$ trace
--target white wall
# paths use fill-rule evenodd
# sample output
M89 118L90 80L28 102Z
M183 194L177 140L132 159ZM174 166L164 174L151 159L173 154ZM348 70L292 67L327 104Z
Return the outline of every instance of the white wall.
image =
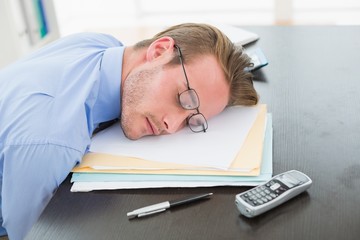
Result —
M126 44L130 44L138 40L152 35L163 27L183 22L205 22L209 21L238 25L320 25L360 25L360 0L219 0L184 0L180 1L162 0L43 0L55 4L56 18L60 37L76 32L91 31L109 33L120 39ZM1 32L0 45L0 67L1 67L17 58L26 51L21 50L26 44L17 42L5 34L11 34L15 36L20 33L12 33L17 13L11 13L6 5L20 0L0 0L0 28ZM55 18L55 12L50 15Z

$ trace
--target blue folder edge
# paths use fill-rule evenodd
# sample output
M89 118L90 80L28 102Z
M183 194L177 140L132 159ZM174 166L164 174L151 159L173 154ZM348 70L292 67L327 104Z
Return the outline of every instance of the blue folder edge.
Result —
M273 138L272 117L271 113L267 113L267 118L264 142L262 165L261 164L260 176L218 176L178 175L134 174L105 173L73 173L72 175L71 182L105 182L128 181L195 181L204 182L208 181L215 182L239 182L243 186L247 185L246 182L257 182L260 184L269 180L272 176L273 169L272 166L272 142ZM248 185L254 185L253 183Z

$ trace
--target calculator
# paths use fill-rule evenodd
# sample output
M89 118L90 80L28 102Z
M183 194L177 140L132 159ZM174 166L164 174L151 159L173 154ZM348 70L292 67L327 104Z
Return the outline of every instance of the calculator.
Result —
M312 184L312 180L308 176L303 173L296 170L291 170L275 176L267 182L254 188L242 193L236 195L235 199L235 203L237 207L241 214L249 218L257 216L285 202L303 192L309 188Z
M258 47L256 48L245 49L245 53L249 56L253 65L244 69L245 71L249 71L252 72L261 68L269 64L262 50Z

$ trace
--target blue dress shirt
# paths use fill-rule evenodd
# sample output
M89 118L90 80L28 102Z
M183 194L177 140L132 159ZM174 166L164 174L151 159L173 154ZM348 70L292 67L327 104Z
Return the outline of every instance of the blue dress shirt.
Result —
M83 33L66 37L46 46L23 59L5 68L0 71L0 211L1 223L0 232L6 230L10 239L15 240L23 239L38 218L58 187L76 164L80 162L90 143L90 138L94 129L102 122L120 117L120 89L124 46L117 40L109 35L90 33Z

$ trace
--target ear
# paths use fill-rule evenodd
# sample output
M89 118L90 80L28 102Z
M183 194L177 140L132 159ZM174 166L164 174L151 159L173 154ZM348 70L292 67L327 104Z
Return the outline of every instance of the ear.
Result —
M148 48L146 53L146 57L147 61L152 61L161 57L165 59L169 58L171 59L173 55L174 47L175 42L173 38L169 37L162 37L152 42Z

